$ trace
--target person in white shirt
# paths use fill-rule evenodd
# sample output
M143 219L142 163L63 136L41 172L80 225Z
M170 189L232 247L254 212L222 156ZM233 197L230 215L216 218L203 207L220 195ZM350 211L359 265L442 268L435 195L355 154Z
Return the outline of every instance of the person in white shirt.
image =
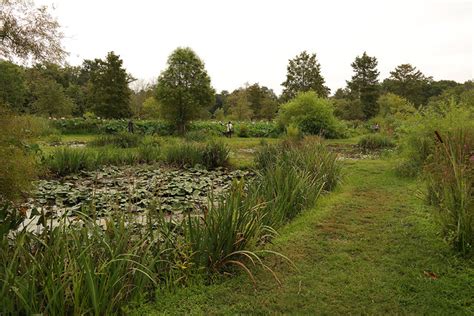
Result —
M233 126L231 122L232 121L229 121L226 126L226 133L227 137L232 137L233 130Z

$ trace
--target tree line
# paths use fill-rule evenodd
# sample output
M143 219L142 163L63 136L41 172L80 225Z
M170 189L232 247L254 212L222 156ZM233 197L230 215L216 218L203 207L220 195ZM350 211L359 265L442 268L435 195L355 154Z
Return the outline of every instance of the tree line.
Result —
M29 113L52 117L80 117L166 119L174 122L178 130L184 131L187 122L196 119L272 120L283 105L293 99L301 92L315 92L319 98L329 98L338 117L347 120L367 120L392 107L397 106L406 110L429 106L453 98L472 106L474 102L473 81L462 84L451 80L436 80L424 74L411 64L401 64L391 71L389 77L381 81L377 58L366 53L356 57L352 64L353 76L346 82L346 86L336 90L332 95L321 72L321 66L315 53L302 52L288 61L286 80L282 83L283 91L278 97L273 90L258 83L247 83L231 92L225 90L218 93L214 90L203 62L191 48L178 48L169 56L167 67L154 83L135 85L137 89L130 89L130 83L137 81L124 68L122 58L112 51L102 59L84 60L81 66L61 65L67 53L61 45L62 36L58 22L50 15L47 7L34 7L34 3L15 0L5 0L0 5L0 20L4 22L0 32L0 104L18 113ZM12 60L32 61L37 63L28 67L15 64Z

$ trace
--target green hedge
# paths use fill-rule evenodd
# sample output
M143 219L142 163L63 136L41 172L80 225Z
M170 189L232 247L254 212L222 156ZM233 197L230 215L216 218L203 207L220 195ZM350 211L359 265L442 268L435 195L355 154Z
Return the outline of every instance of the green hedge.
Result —
M127 131L128 125L128 120L108 120L72 118L74 119L66 119L51 121L52 126L57 129L63 134L115 134ZM234 122L235 135L240 135L241 130L246 132L242 134L245 137L278 137L282 132L281 128L276 124L272 122ZM172 124L165 121L155 120L133 120L134 128L136 133L147 135L157 135L164 136L171 135L176 131ZM214 121L193 121L188 126L188 131L201 131L215 135L221 135L225 130L225 125Z

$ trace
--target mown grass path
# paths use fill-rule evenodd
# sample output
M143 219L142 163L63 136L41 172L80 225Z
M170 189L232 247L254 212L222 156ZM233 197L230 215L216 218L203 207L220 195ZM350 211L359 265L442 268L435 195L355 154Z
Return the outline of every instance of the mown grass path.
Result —
M345 181L336 192L322 198L315 209L306 212L281 230L281 235L270 248L283 253L293 260L298 269L293 269L278 259L269 258L270 264L282 282L281 287L268 272L256 271L257 289L253 288L246 275L240 275L210 286L195 286L172 293L162 293L157 295L157 302L140 308L137 313L166 314L324 314L387 314L474 315L474 261L457 257L443 241L428 210L417 196L421 188L419 182L405 180L394 176L392 162L386 160L366 160L346 163Z

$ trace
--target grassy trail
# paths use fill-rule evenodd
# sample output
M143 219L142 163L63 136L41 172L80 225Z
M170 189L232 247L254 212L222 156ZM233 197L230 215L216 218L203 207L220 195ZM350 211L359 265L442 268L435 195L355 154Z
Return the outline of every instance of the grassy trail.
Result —
M322 198L314 210L308 211L286 226L270 248L282 252L293 260L298 269L293 269L278 259L269 258L270 265L276 272L282 282L281 287L268 272L256 271L257 285L255 290L244 274L220 282L211 286L195 286L172 293L157 294L157 302L152 305L143 306L136 312L154 314L280 314L397 314L474 315L474 261L458 258L442 240L428 211L418 197L419 183L398 178L393 174L391 161L381 160L365 160L347 163L345 181L336 192Z

